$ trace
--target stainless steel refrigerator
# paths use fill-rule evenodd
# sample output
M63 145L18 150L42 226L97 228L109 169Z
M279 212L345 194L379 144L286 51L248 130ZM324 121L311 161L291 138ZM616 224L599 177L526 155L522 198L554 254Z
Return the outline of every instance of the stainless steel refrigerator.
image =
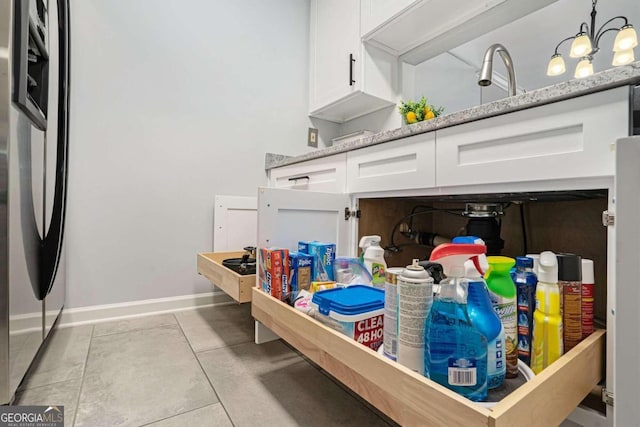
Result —
M0 0L0 404L11 402L17 388L60 313L64 302L65 292L64 253L63 242L67 185L69 90L69 19L68 0Z

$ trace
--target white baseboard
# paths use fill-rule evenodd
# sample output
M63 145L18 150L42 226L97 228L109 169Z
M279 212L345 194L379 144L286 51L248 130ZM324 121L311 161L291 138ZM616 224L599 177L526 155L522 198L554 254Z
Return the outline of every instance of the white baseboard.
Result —
M130 302L63 309L58 324L60 328L111 321L157 314L168 313L192 309L231 304L236 302L220 289L212 292L164 298L135 301Z

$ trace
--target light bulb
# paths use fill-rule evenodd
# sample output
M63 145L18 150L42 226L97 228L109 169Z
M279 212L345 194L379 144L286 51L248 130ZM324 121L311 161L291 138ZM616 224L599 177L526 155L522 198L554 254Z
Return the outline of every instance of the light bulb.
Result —
M548 65L547 74L549 76L557 76L563 74L566 70L564 60L560 54L554 54L551 58Z
M627 50L615 52L613 59L612 65L617 66L628 64L634 61L634 53L633 49L629 49Z
M589 54L592 50L592 46L590 37L585 33L581 32L575 37L572 43L570 51L570 57L575 58L583 57Z
M635 47L638 45L637 35L633 27L629 24L622 27L618 33L614 42L614 46L613 51L616 52L626 51Z
M593 74L593 66L590 57L583 57L578 64L575 71L574 78L583 78L589 76Z

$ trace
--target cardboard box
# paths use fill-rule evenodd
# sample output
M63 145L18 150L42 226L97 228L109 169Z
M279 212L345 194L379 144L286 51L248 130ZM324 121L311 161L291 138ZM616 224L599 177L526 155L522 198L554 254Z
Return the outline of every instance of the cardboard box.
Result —
M300 290L305 290L310 291L311 283L313 275L313 270L314 260L313 256L305 253L295 252L291 252L288 259L289 261L289 287L291 298L291 302L293 302L297 296Z
M309 244L311 243L318 242L316 241L299 241L298 244L298 250L297 250L299 253L310 254L309 249Z
M259 278L262 291L282 301L289 293L288 282L288 249L274 248L260 248L259 255L260 255L259 266Z
M314 256L313 281L334 281L334 275L333 266L336 254L336 245L332 243L326 243L313 241L308 243L309 254Z

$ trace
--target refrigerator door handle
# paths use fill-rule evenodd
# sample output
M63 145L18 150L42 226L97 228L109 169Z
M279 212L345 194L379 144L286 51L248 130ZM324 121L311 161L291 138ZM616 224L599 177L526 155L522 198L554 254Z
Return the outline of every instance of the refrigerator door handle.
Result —
M58 0L58 9L59 23L58 27L59 47L58 117L55 180L53 204L50 226L40 245L39 262L39 294L35 296L42 301L49 293L53 285L60 262L65 225L68 170L69 109L70 35L69 22L69 0Z

